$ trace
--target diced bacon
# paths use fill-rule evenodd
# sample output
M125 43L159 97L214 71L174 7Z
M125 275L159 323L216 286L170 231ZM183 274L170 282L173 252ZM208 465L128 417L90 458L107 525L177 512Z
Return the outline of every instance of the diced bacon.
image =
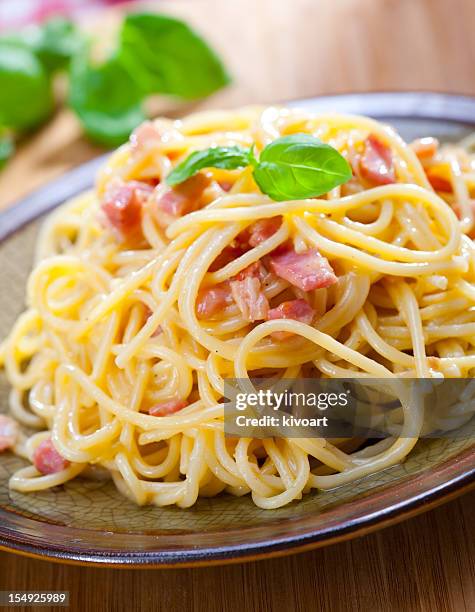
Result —
M7 416L2 414L0 417L0 452L4 451L11 448L15 445L19 432L19 427L17 422L13 419Z
M250 232L249 243L252 247L255 247L275 234L280 228L282 221L282 217L275 217L267 219L262 219L254 223L249 229Z
M268 317L269 320L278 319L290 319L299 321L307 324L311 324L314 314L314 309L303 299L296 299L294 300L286 301L280 304L276 307L269 310Z
M133 131L130 137L130 143L133 151L136 150L140 150L140 151L149 149L154 146L154 144L160 143L162 139L162 133L154 122L150 121L145 121Z
M233 185L234 184L230 181L220 180L218 183L222 190L226 192L229 192L231 189Z
M154 331L151 336L153 338L160 336L163 332L163 330L161 326L159 324Z
M390 184L396 181L393 157L390 148L382 142L374 135L370 134L366 139L364 152L359 161L359 172L361 176L373 184L378 185Z
M254 262L242 270L235 276L233 280L241 281L247 278L252 277L260 279L264 277L266 272L261 263L258 261Z
M270 266L276 275L304 291L310 291L316 289L329 287L337 282L337 278L326 257L322 256L316 249L309 249L301 253L297 253L292 249L282 253L274 254L270 260Z
M209 288L203 289L199 291L196 304L196 310L198 318L207 319L213 316L219 312L232 302L232 297L229 285L226 282Z
M282 221L282 217L278 216L272 218L259 220L251 225L238 235L236 239L239 244L246 248L259 246L258 245L269 238L280 229Z
M165 227L178 218L199 208L200 202L203 192L210 185L210 179L204 173L198 173L180 184L168 189L160 196L157 202L158 208L158 213L157 217L160 224Z
M218 256L212 263L209 268L209 272L213 272L220 269L229 263L233 261L244 253L243 249L238 246L227 246Z
M434 190L442 192L451 193L453 192L453 187L450 181L443 177L437 174L433 173L429 169L426 173L429 182Z
M439 142L436 138L430 137L424 137L426 138L415 139L410 145L413 150L417 156L421 161L425 161L430 159L434 157L438 150L439 146Z
M233 298L242 314L244 319L251 321L262 320L267 318L269 308L269 304L262 288L261 280L266 271L259 262L255 262L237 274L235 278L230 283Z
M450 205L452 209L456 215L458 219L462 221L463 213L463 212L460 206L459 202L455 201L450 203ZM473 215L475 216L475 200L470 200L470 206L472 210ZM473 239L475 238L475 228L468 232L468 236Z
M157 177L150 177L146 178L141 178L141 180L140 182L148 185L153 188L157 186L160 182L160 179Z
M173 414L179 411L188 406L188 402L186 400L178 399L173 399L167 401L161 402L149 409L149 414L152 416L157 416L161 417Z
M158 325L152 334L151 337L157 337L163 333L163 331L162 326ZM146 306L145 317L147 320L151 317L153 313L151 309L147 307Z
M241 281L233 281L230 283L233 297L244 318L249 321L264 320L267 316L269 305L266 297L262 290L261 284L259 279L255 277L248 277Z
M61 456L54 446L51 439L49 438L41 442L34 452L33 457L33 463L37 470L43 474L54 474L66 469L70 464L70 462Z
M153 190L152 186L144 182L136 181L130 181L125 183L111 186L107 191L102 206L102 210L113 229L119 232L122 237L126 237L136 231L141 221L142 210L142 206Z
M282 303L278 306L269 310L268 315L268 320L281 319L289 319L294 320L308 324L311 324L314 316L314 310L304 299L297 299L296 300L286 301ZM283 340L293 335L291 332L283 331L274 332L270 335L277 340Z

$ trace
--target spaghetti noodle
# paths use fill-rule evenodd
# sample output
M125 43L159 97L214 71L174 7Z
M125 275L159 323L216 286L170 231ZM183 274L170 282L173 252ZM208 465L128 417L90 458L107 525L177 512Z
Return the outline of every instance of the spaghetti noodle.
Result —
M292 110L247 108L239 111L199 113L179 121L157 120L137 128L130 141L112 155L98 178L95 190L66 203L45 221L38 241L37 260L28 284L27 307L0 348L0 360L11 384L10 411L13 418L34 434L17 433L4 416L3 435L14 435L13 450L33 463L12 476L10 488L20 491L38 491L99 472L110 474L119 490L138 504L192 506L199 496L214 496L223 491L239 496L250 492L258 507L273 509L298 499L312 489L330 489L403 461L417 442L417 437L389 439L360 451L345 452L345 443L321 439L239 439L225 437L223 430L223 379L261 374L288 377L469 377L475 369L475 250L470 236L474 223L471 195L475 187L475 162L467 147L441 147L431 138L408 145L392 129L365 117L328 114L315 116ZM254 145L258 151L278 137L298 133L312 134L335 147L353 166L353 179L319 198L276 203L260 192L248 169L203 171L178 188L169 188L163 179L190 152L216 145ZM405 418L420 429L417 407L405 406Z

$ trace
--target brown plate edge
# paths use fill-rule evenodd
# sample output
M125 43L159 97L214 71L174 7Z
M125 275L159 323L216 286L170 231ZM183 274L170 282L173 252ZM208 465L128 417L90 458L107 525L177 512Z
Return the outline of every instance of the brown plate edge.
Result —
M310 530L302 535L285 537L275 540L269 539L253 544L245 543L241 545L225 546L214 548L177 551L140 551L124 553L116 551L110 551L100 554L92 552L88 554L71 546L69 550L57 548L52 545L47 548L31 542L28 536L18 537L12 534L8 542L0 533L0 550L19 554L32 558L74 565L128 569L174 569L179 568L212 566L262 560L308 551L364 536L411 518L451 501L475 488L475 447L462 453L462 458L458 455L444 463L440 468L451 466L460 462L460 473L453 478L420 494L415 494L401 502L345 522L336 527L315 531ZM413 477L401 487L410 487L412 482L418 478ZM371 503L371 494L363 502Z

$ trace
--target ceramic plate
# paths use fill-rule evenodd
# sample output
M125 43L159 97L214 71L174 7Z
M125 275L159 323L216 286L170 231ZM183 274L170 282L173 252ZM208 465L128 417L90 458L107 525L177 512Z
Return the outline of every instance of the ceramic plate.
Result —
M23 462L10 454L0 455L0 547L36 556L71 562L137 566L168 566L219 563L258 558L322 545L367 532L428 508L468 489L475 481L475 446L470 439L420 441L405 463L332 491L309 494L301 501L273 511L256 508L249 497L237 498L225 495L212 499L201 499L192 509L137 507L119 494L112 484L78 480L52 490L27 495L9 491L7 484L10 476ZM91 186L96 170L103 160L99 158L63 176L0 215L0 337L5 336L23 306L25 283L31 265L34 243L42 215L71 196ZM406 139L432 134L443 140L456 140L475 129L475 99L427 93L379 93L325 97L291 103L312 111L333 110L366 114L385 120L395 126ZM8 387L4 376L0 373L0 412L6 410Z

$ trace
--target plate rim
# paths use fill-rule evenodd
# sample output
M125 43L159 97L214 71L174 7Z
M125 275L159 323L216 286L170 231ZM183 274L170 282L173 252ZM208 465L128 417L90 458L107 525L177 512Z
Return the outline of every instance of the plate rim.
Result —
M258 541L215 547L198 547L194 546L181 550L122 551L118 550L79 550L72 541L68 548L51 543L45 547L26 535L13 532L6 534L4 528L0 525L0 550L22 554L29 557L77 565L109 567L130 569L147 568L152 569L220 565L260 560L302 552L353 539L396 524L448 502L475 488L475 447L473 446L433 469L433 473L439 473L442 468L449 469L457 464L460 472L453 477L421 493L416 493L401 501L328 528L307 531L303 535L268 538ZM411 488L411 483L424 479L425 475L420 474L411 477L401 483L401 489ZM361 498L350 502L368 504L372 497L371 492ZM73 528L76 535L93 531L96 535L99 531ZM67 531L70 527L47 524L54 533L55 528ZM253 527L236 530L243 534ZM35 521L26 517L21 517L26 522ZM8 512L0 508L0 515Z
M303 534L276 537L271 535L264 540L214 547L190 547L180 550L145 550L129 551L92 549L87 552L72 545L67 550L52 543L46 547L39 544L27 535L0 527L0 550L18 553L32 557L74 564L130 568L187 567L249 561L295 553L350 539L396 523L441 504L475 487L475 444L437 467L438 472L458 462L459 470L446 481L396 503L361 516L354 520L347 520L329 528L310 529ZM440 120L475 126L475 97L446 93L385 91L379 92L328 95L288 101L283 104L317 111L331 105L338 110L345 108L345 112L362 112L378 119L389 117ZM46 184L0 213L0 243L27 224L93 185L94 174L110 153L106 153L87 162ZM402 484L407 487L417 475ZM4 509L0 509L0 513L12 514ZM25 517L25 521L35 521Z

